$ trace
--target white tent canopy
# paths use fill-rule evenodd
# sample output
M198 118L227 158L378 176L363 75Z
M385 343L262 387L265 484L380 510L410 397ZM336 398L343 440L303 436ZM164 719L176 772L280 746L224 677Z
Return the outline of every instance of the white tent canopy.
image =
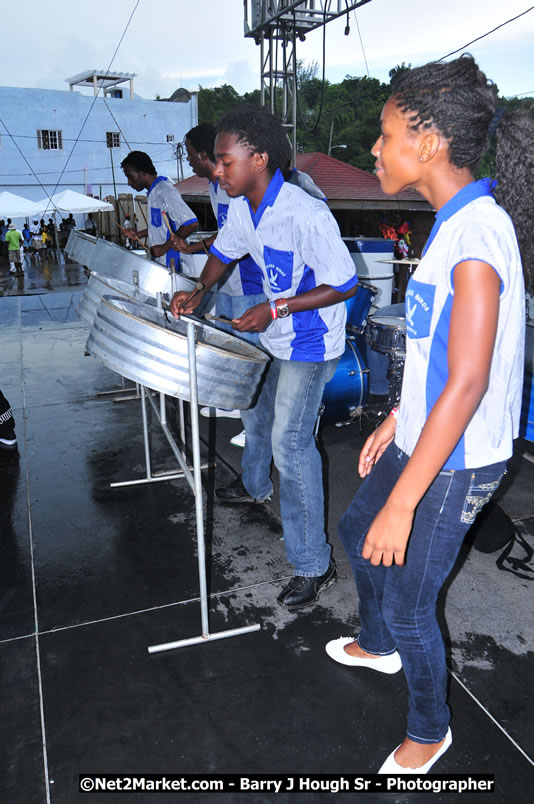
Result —
M36 205L40 209L43 214L49 214L55 211L77 214L109 211L113 211L113 205L95 198L68 189L54 195L51 199L44 199Z
M0 219L4 218L20 218L25 217L40 216L42 208L41 204L29 200L7 191L0 192Z

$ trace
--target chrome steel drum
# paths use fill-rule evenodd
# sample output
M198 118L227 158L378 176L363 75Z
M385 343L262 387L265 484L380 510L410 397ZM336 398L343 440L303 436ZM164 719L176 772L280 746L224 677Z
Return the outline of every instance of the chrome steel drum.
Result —
M69 235L65 249L68 256L72 261L90 268L91 262L94 258L94 251L96 246L97 240L96 236L72 229Z
M172 282L169 272L165 267L154 261L148 259L142 254L138 254L109 241L100 238L95 241L89 261L85 263L91 271L99 275L121 280L131 285L137 285L150 296L155 297L158 292L171 296L172 285L175 291L183 290L191 292L195 289L196 279L178 273L174 274ZM215 290L210 290L204 297L196 312L200 316L214 306L215 296ZM90 237L74 230L69 237L69 244L72 238L72 249L78 239Z
M386 354L406 354L406 323L403 303L379 309L378 314L369 318L365 332L366 340L371 349Z
M347 423L361 414L361 409L366 402L368 389L368 371L363 358L356 344L353 339L347 338L345 351L336 368L335 374L325 386L322 403L324 409L321 418L325 423Z
M187 334L187 317L177 320L168 313L145 304L106 298L100 302L87 343L87 350L119 374L155 390L186 400L190 399ZM245 409L253 404L257 387L269 359L268 355L260 349L230 334L202 322L195 326L198 396L199 403L205 406L236 409Z
M359 333L363 332L365 325L367 316L375 299L379 292L377 288L365 282L359 281L357 285L358 289L355 295L344 302L347 308L347 316L346 327L349 332L354 333Z
M147 302L150 298L149 294L133 285L118 279L106 276L100 276L97 272L92 272L76 310L77 315L87 323L92 326L99 303L104 296L111 296L124 298L134 302L138 301L143 303Z

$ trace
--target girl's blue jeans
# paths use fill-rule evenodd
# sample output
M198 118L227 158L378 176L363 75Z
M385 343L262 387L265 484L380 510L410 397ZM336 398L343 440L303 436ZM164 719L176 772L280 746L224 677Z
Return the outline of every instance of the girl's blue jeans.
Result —
M450 719L450 712L446 702L447 676L445 650L436 615L436 606L438 594L453 567L465 535L476 516L498 487L506 467L506 461L481 468L440 472L418 505L403 566L373 566L361 556L366 535L375 516L384 504L408 460L408 456L392 443L363 482L340 523L340 537L352 566L358 592L361 629L358 639L361 648L372 654L386 655L398 651L401 658L409 692L407 736L419 743L439 742L445 737Z

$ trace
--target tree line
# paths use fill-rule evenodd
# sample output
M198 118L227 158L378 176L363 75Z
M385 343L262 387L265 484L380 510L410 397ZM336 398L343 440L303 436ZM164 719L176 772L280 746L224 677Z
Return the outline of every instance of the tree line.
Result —
M373 171L374 159L370 151L379 133L379 123L381 110L391 93L391 84L399 74L411 68L410 64L398 65L389 71L389 84L367 76L360 77L348 75L339 83L331 83L318 77L318 66L315 62L307 66L300 61L297 68L297 151L309 153L317 151L327 153L342 161L368 171ZM199 87L198 100L198 123L210 123L215 125L221 117L232 109L243 104L260 105L260 89L240 94L230 85L226 84L220 87L210 88ZM477 176L492 176L495 171L495 143L493 142L477 171ZM532 107L533 98L513 99L499 98L499 104L509 108L521 106ZM282 107L282 90L278 89L275 96L275 107L278 114Z

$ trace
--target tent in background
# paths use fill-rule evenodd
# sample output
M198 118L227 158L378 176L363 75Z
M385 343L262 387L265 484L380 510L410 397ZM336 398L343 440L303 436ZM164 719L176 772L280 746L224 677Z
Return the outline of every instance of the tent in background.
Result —
M40 217L42 208L41 203L36 203L7 191L0 192L0 219L29 217L27 218Z
M44 199L36 206L41 210L42 214L50 214L55 211L62 213L64 212L76 214L112 211L114 210L113 205L69 189L67 189L54 195L51 199Z

